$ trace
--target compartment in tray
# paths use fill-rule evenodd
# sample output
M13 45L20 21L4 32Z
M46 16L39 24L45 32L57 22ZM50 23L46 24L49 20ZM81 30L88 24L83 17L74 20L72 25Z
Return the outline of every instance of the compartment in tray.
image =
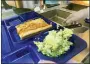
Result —
M70 40L73 44L73 46L71 46L69 50L64 54L58 57L54 58L43 55L41 52L38 52L38 49L36 45L33 45L33 49L34 49L36 54L37 54L41 61L42 60L48 60L53 61L57 63L64 63L71 59L73 57L77 54L79 53L87 47L87 46L86 42L77 36L76 35L72 35L72 38L71 36ZM35 40L36 41L43 41L44 37L48 34L46 33L47 34L42 34L38 36L37 37ZM82 46L79 45L83 44L82 45Z
M21 40L20 39L19 35L18 35L15 27L13 26L9 28L10 35L13 41L13 42L17 42Z
M22 48L14 52L13 52L2 59L2 63L38 63L39 60L37 56L31 47L32 46L26 46Z
M18 16L5 20L6 25L9 26L15 26L23 22L23 19L19 16Z
M40 17L36 12L32 11L28 12L25 13L20 15L21 17L21 19L22 17L24 21L28 21L27 20L35 18Z
M45 20L45 22L49 23L47 24L52 24L53 28L52 26L52 29L56 29L57 28L57 24L53 22L42 16L33 11L32 12L28 12L20 15L20 16L23 20L23 22L30 19L43 18L41 19ZM19 35L17 34L15 26L13 26L9 28L9 30L11 37L14 43L15 42L19 42L23 41L22 42L27 40L30 39L28 40L33 39L33 37L27 39L21 40L20 39Z
M1 32L2 30L1 34L1 38L2 36L1 41L1 46L2 50L1 48L2 52L2 55L4 55L10 52L11 52L10 42L11 42L8 36L9 36L7 30L3 21L1 23Z
M14 43L15 42L21 42L21 41L23 42L29 39L30 40L31 40L35 37L34 36L39 35L37 34L29 38L27 38L23 40L20 39L19 35L17 33L15 26L13 26L9 28L9 30L11 37ZM57 29L57 24L53 22L52 22L49 20L45 18L39 17L34 16L36 17L32 18L32 19L41 18L45 20L46 22L50 24L51 23L52 24L52 28L48 30ZM49 31L47 30L46 30L44 31Z

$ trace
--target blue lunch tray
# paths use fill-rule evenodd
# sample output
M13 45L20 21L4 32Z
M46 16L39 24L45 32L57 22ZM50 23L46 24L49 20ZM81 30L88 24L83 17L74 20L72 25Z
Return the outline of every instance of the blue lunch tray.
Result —
M1 34L2 40L1 38L2 42L1 40L2 44L1 43L2 47L2 63L37 63L41 60L49 60L53 61L57 63L64 63L66 62L77 54L79 53L87 47L87 45L85 41L79 37L73 34L71 38L70 39L71 43L72 41L74 45L70 47L70 50L69 50L64 54L58 57L52 58L44 55L40 52L37 51L38 48L37 47L34 43L33 41L43 41L43 40L48 33L48 31L53 30L58 30L57 28L57 24L51 21L37 13L33 11L25 13L24 13L18 16L16 16L12 18L6 19L1 21L1 32L2 30ZM18 34L17 34L15 26L26 21L30 19L35 19L37 18L41 18L47 22L48 24L52 24L53 27L50 29L40 33L32 37L22 40L21 41ZM59 26L60 28L58 29L63 29L63 27Z

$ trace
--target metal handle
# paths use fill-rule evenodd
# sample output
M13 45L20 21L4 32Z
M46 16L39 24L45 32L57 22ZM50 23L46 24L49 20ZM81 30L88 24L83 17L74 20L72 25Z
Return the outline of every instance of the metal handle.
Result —
M73 24L66 26L63 27L70 28L74 28L81 27L83 25L80 23L73 23Z
M90 19L85 19L85 22L90 24Z

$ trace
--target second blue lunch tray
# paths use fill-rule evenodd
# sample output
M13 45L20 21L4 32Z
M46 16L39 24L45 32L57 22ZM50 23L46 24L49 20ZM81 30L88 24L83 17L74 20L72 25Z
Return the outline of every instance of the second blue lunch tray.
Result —
M73 34L71 38L70 37L70 41L74 43L74 45L70 47L70 50L69 50L64 54L58 57L52 58L44 55L40 52L37 51L38 49L36 45L35 45L33 41L43 41L43 40L48 33L48 31L53 30L58 30L57 28L57 24L48 19L33 11L29 12L27 12L22 14L18 16L13 17L5 20L2 20L1 25L1 35L2 39L1 40L2 44L1 42L2 46L2 63L37 63L41 60L48 60L53 61L57 63L64 63L66 62L79 53L87 47L87 45L85 41L79 37ZM15 26L26 21L30 19L34 19L36 18L41 18L47 22L48 24L52 24L53 27L50 29L46 31L40 33L32 37L22 40L21 41L18 34L17 34ZM62 29L64 28L60 26L60 29Z

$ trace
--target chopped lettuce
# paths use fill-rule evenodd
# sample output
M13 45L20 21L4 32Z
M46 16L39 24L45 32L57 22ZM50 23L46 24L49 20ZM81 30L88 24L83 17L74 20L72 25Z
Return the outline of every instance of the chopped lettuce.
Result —
M62 54L63 54L70 49L70 46L74 44L73 43L67 40L72 36L73 32L71 29L66 28L63 30L59 30L58 32L54 30L50 31L49 32L49 33L45 38L43 41L44 42L38 42L36 41L34 42L38 48L38 51L41 52L43 53L41 54L43 54L50 57L57 57L61 55Z

